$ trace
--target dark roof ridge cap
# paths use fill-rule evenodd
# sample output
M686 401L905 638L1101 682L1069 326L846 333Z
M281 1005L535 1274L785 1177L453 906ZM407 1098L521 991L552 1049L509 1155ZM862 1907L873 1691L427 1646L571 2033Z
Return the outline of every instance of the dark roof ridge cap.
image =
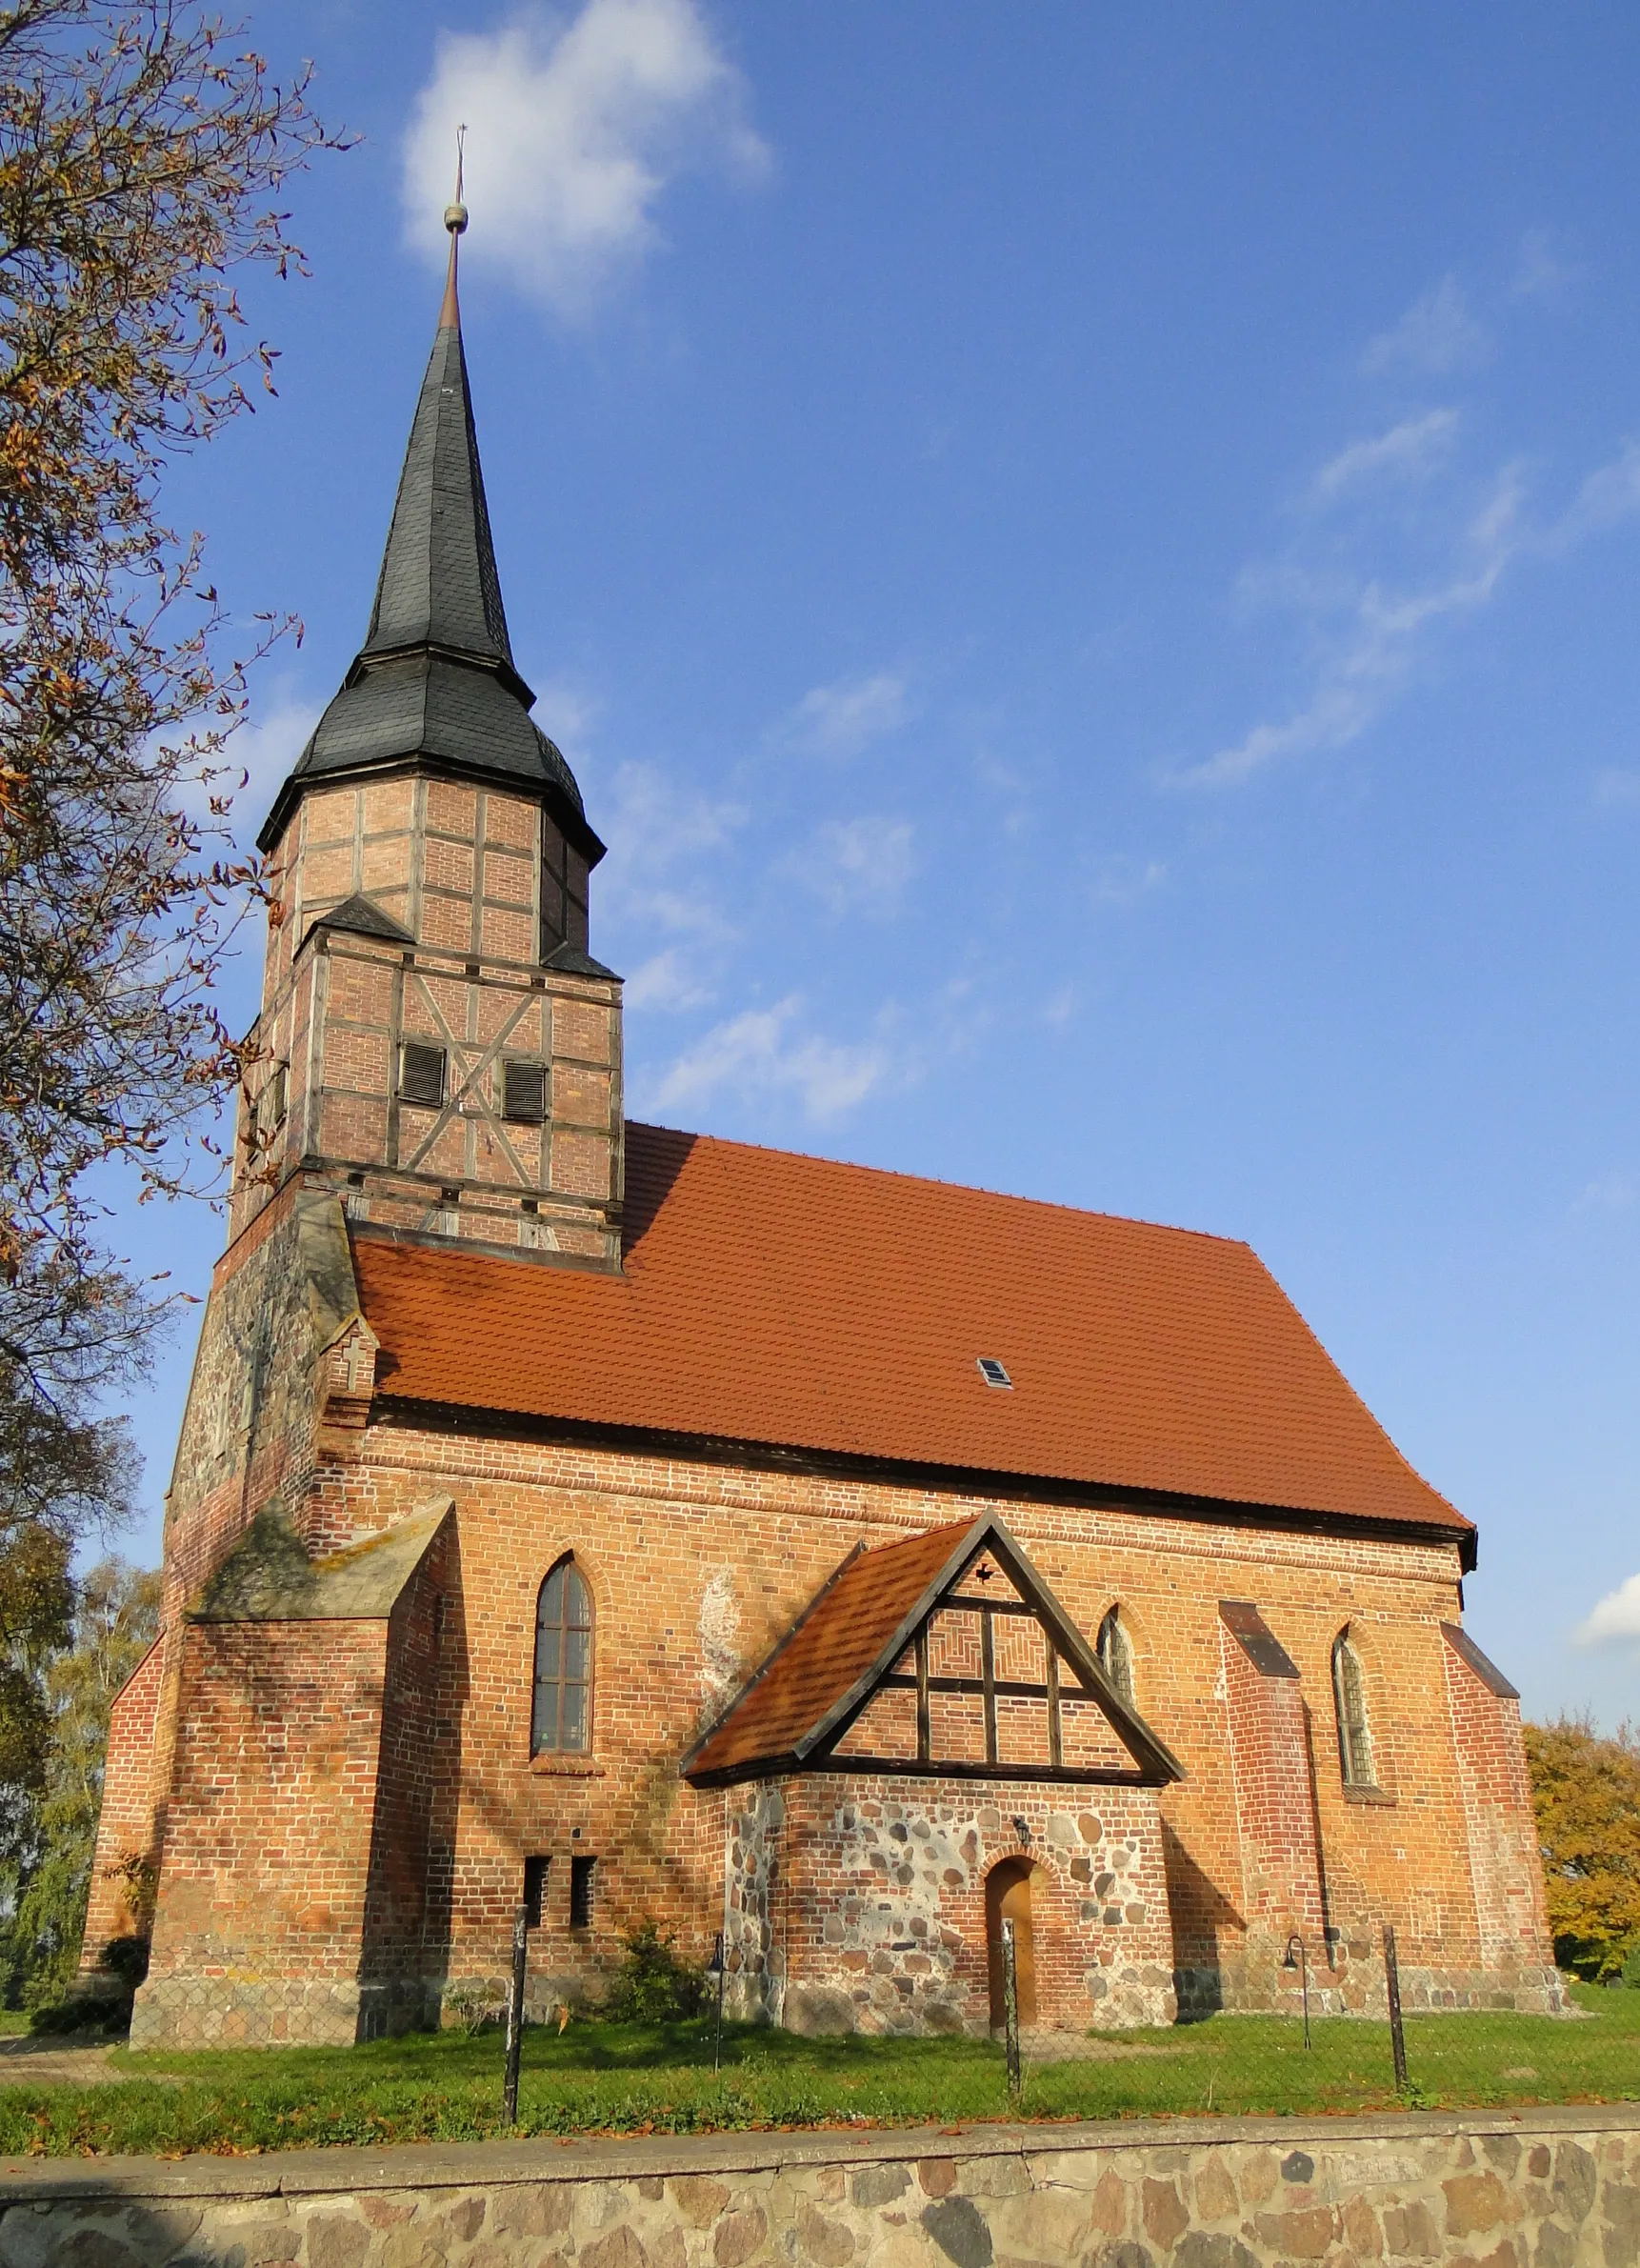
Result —
M1519 1701L1521 1693L1461 1625L1443 1620L1439 1624L1442 1635L1453 1651L1482 1681L1494 1697Z
M544 957L542 967L550 973L623 986L625 980L621 975L580 948L565 940Z
M363 648L356 653L343 680L341 691L350 691L376 668L417 659L439 660L491 674L518 700L528 714L538 697L510 660L504 656L430 638L407 641L401 645L374 649Z
M1186 1237L1249 1254L1267 1274L1270 1273L1249 1239L1067 1202L963 1182L797 1150L784 1149L628 1117L627 1129L674 1135L701 1145L794 1160L848 1174L911 1184L933 1191L981 1196L1005 1204L1025 1206L1075 1218L1109 1222L1123 1227L1139 1228L1170 1236Z
M375 936L393 943L413 945L416 941L411 932L363 891L357 891L338 903L312 916L304 932L302 945L320 928L332 928L352 933Z

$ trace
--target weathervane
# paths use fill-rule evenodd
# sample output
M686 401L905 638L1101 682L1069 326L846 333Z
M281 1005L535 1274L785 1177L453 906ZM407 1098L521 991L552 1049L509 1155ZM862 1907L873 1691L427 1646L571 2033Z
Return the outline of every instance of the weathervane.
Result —
M450 261L444 300L440 314L440 328L459 328L460 322L457 285L459 237L467 229L469 218L468 210L463 198L463 176L464 144L466 129L465 124L458 127L457 145L457 169L454 199L444 211L444 224L450 237Z
M462 124L457 127L457 170L454 200L445 209L444 225L452 237L458 237L468 228L469 214L463 196L463 167L466 126Z

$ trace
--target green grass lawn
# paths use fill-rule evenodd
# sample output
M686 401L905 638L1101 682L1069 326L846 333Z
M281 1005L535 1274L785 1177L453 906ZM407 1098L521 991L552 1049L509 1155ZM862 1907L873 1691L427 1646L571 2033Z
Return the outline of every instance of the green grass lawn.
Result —
M495 2032L411 2037L348 2049L139 2055L114 2051L122 2081L83 2087L29 2085L17 2066L0 2064L0 2154L236 2151L486 2138L501 2134L502 2037ZM1009 2116L1002 2051L989 2042L847 2038L811 2041L751 2027L725 2027L722 2073L714 2075L710 2022L647 2027L577 2022L563 2035L537 2028L526 2034L518 2131L544 2136L843 2124L968 2123ZM1022 2114L1042 2120L1234 2113L1343 2112L1395 2102L1388 2026L1347 2020L1317 2021L1310 2053L1297 2023L1277 2017L1221 2017L1170 2031L1090 2037L1089 2059L1029 2067ZM1412 2101L1436 2106L1640 2098L1640 1992L1575 1990L1584 2021L1490 2014L1411 2018L1406 2025Z

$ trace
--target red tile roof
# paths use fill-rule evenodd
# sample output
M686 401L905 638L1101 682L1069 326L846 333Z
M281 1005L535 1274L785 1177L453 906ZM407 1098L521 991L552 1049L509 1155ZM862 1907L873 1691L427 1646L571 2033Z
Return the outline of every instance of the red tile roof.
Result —
M608 1276L460 1250L356 1238L361 1303L387 1354L377 1389L397 1397L522 1415L1190 1496L1472 1534L1470 1524L1405 1461L1249 1246L1236 1241L629 1123L626 1274ZM976 1358L998 1357L1013 1381L1011 1391L984 1383Z
M970 1533L970 1522L923 1533L896 1544L851 1555L721 1721L685 1763L686 1774L703 1778L729 1774L753 1763L794 1756L861 1678L892 1663L880 1660L905 1621Z

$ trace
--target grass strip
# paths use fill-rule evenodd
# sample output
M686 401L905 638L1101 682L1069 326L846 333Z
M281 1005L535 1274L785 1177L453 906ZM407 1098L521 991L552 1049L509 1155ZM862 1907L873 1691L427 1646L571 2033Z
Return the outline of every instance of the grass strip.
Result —
M1488 2013L1412 2017L1407 2027L1411 2096L1393 2091L1388 2026L1350 2019L1318 2019L1309 2052L1298 2025L1286 2017L1224 2016L1166 2031L1090 2037L1088 2059L1038 2062L1029 2068L1022 2115L1050 2120L1229 2114L1340 2114L1411 2101L1436 2107L1489 2107L1550 2102L1640 2100L1640 1993L1576 1990L1583 2021ZM39 2155L239 2153L307 2147L477 2139L502 2136L500 2036L414 2035L349 2048L113 2054L121 2078L84 2086L30 2086L24 2063L1 2068L0 2153ZM576 2022L563 2035L534 2027L526 2034L518 2133L541 2136L707 2132L835 2125L970 2124L1010 2117L1001 2050L990 2041L870 2037L812 2039L753 2027L725 2027L723 2072L713 2074L710 2025L705 2021L649 2027Z

